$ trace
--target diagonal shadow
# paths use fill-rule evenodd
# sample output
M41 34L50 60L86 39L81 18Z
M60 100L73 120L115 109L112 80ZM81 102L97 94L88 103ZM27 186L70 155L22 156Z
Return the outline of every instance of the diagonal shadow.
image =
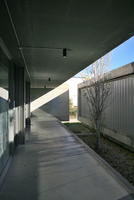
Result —
M131 194L129 195L128 195L122 198L118 199L119 200L134 200L134 198Z

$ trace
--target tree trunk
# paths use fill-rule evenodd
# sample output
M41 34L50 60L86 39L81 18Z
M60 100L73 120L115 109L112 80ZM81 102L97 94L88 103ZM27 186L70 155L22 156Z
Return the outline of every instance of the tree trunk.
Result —
M100 134L100 120L97 120L96 123L96 137L97 135L96 142L96 149L98 152L101 148L101 143L100 139L101 141Z

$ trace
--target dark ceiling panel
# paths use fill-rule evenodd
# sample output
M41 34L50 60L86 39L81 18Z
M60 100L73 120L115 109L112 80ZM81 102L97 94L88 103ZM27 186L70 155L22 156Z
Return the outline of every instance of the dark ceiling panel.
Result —
M11 14L22 49L31 78L33 86L43 86L50 76L52 80L52 84L60 84L75 74L118 45L133 35L134 31L134 14L133 10L134 2L133 0L124 1L110 0L93 1L85 0L35 0L6 0ZM10 33L6 33L7 29L4 22L8 20L4 18L3 27L3 36L5 32L4 40L9 42L9 50L10 48L15 61L20 62L17 46L13 37L12 29L10 23L7 24L8 28L10 27ZM62 52L62 48L67 48L67 58L63 59ZM24 65L23 60L20 64ZM8 41L10 37L12 41Z
M12 58L16 64L21 65L19 66L24 65L22 58L18 49L18 46L16 38L14 34L14 33L10 19L8 15L8 14L4 1L0 1L0 37L4 43L5 46L8 47L9 51L12 56Z

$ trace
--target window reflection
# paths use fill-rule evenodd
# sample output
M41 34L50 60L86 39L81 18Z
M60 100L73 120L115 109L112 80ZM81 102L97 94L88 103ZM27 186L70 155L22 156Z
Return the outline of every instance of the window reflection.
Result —
M8 67L3 65L0 62L0 173L7 159L9 154L8 149Z

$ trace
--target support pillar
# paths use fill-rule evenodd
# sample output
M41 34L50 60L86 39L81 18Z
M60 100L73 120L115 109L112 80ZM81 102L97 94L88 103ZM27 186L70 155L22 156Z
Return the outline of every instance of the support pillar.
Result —
M26 82L26 128L30 126L31 122L30 115L30 82Z
M17 144L24 144L25 142L25 129L24 116L25 118L24 111L25 95L25 69L22 67L17 67L16 65L15 70L15 120L16 124L15 125L15 129L17 137Z
M11 61L10 63L9 72L9 109L8 113L9 119L9 151L10 155L13 155L14 154L15 146L15 70L14 65Z

